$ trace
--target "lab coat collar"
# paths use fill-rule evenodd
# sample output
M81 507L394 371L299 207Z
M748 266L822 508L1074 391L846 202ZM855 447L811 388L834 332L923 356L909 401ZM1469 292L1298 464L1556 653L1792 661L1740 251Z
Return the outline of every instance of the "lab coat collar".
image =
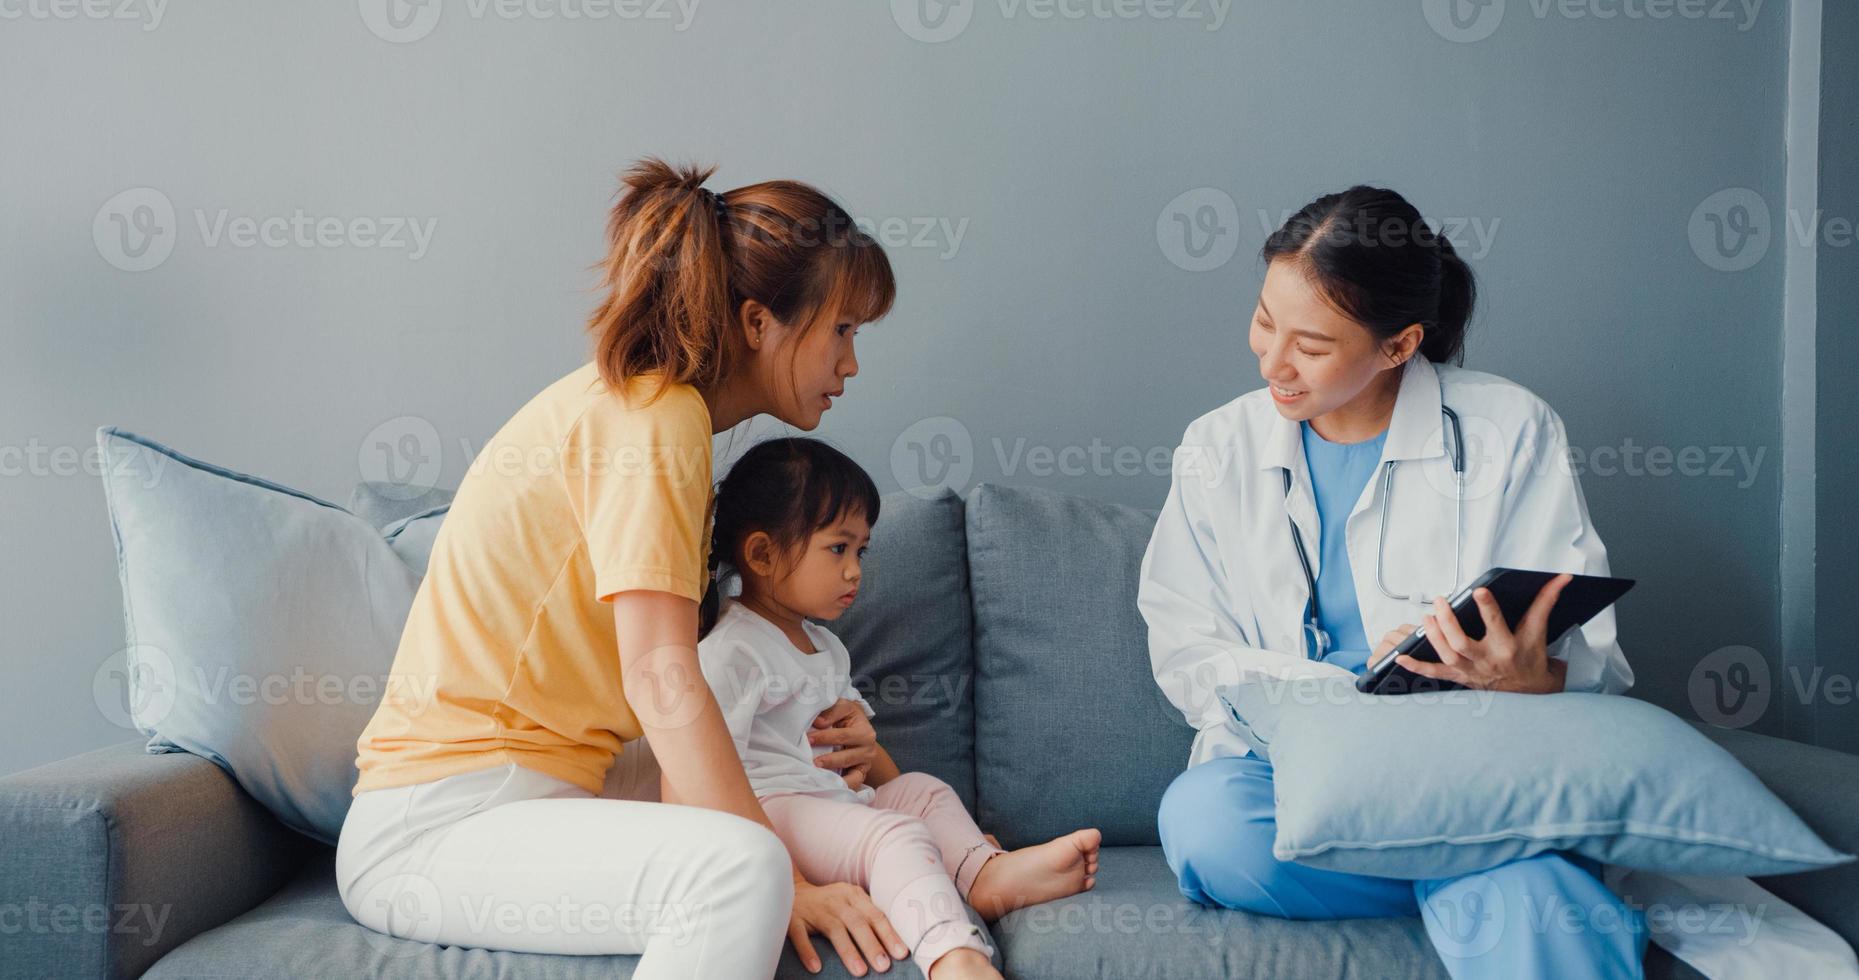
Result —
M1401 380L1383 451L1382 461L1429 458L1446 455L1442 440L1441 396L1437 371L1425 356L1413 356L1403 368ZM1296 473L1302 452L1300 423L1278 414L1274 405L1270 432L1259 462L1259 469L1281 468Z

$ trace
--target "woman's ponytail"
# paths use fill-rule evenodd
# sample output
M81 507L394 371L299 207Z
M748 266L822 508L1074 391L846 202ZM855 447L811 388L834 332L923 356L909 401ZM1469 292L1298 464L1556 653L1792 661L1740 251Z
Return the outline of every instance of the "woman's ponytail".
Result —
M608 254L602 266L602 285L609 291L592 316L588 329L595 334L600 373L614 387L639 374L661 370L680 383L708 385L727 373L731 349L724 337L731 311L723 216L716 197L702 187L715 168L675 167L657 158L646 158L631 166L622 177L623 190L607 224Z
M709 387L732 374L745 346L731 335L738 311L746 300L758 301L783 323L810 330L826 312L861 325L880 318L889 310L896 292L892 271L880 245L859 229L850 214L815 188L795 181L768 181L718 193L703 187L715 168L671 165L658 158L645 158L628 169L607 226L607 256L599 266L604 295L588 321L601 377L615 390L641 374L662 373L673 382Z

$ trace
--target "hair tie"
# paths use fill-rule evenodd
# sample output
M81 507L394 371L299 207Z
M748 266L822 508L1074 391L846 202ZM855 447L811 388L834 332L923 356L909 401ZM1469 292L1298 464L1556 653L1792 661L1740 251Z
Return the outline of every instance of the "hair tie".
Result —
M721 194L706 188L699 188L706 196L719 224L725 223L728 218L728 206Z

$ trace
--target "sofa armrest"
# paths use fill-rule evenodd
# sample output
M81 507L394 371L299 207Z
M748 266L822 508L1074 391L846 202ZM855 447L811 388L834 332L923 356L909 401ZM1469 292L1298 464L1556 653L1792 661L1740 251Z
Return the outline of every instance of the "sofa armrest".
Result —
M1848 853L1859 853L1859 756L1754 733L1700 725L1701 731L1737 758L1832 847ZM1760 885L1800 908L1859 948L1859 863L1849 863L1825 870L1756 879Z
M57 976L113 979L139 976L169 950L251 908L282 885L316 844L282 826L214 763L188 753L148 754L139 740L108 747L0 778L0 929L7 955L0 957L0 978Z

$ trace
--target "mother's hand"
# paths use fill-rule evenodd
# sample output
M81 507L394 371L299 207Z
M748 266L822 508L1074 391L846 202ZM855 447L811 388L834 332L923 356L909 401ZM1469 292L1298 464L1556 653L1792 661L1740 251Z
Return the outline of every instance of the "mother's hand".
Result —
M1528 693L1553 693L1563 690L1567 664L1547 657L1546 638L1549 613L1572 576L1562 573L1543 586L1513 634L1491 592L1481 587L1472 593L1486 627L1483 639L1473 640L1463 630L1443 596L1434 600L1434 611L1425 617L1426 634L1441 660L1437 663L1423 662L1403 653L1396 662L1419 675L1457 683L1474 689Z
M865 890L848 883L812 884L796 875L795 898L789 929L789 937L804 968L815 974L822 969L821 961L809 938L810 934L820 934L827 938L850 973L856 977L865 976L868 961L881 972L889 971L892 959L904 959L910 952L882 911L878 909Z
M877 758L877 738L875 730L857 702L842 698L815 718L808 742L813 746L826 745L834 746L835 750L818 756L814 762L822 768L841 770L848 783L856 790Z

